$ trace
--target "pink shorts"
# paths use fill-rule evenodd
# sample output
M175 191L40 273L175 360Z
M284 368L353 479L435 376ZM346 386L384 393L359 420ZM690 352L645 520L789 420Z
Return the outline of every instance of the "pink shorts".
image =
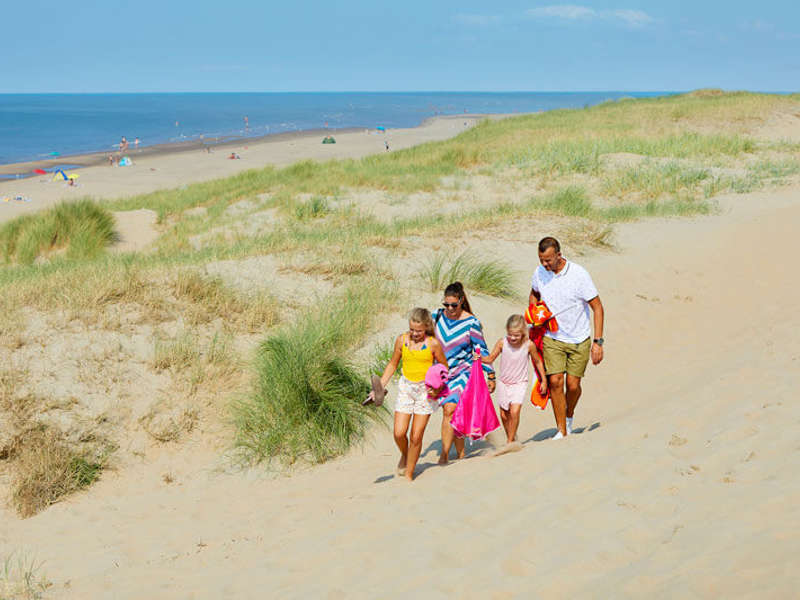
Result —
M528 380L517 383L509 384L498 380L496 388L496 396L498 404L503 410L509 410L511 404L522 404L524 400L528 384Z

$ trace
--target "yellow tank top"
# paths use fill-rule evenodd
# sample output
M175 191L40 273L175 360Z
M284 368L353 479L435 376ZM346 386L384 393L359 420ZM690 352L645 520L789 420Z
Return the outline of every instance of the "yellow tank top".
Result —
M433 355L431 347L432 341L430 337L425 340L425 345L422 349L416 350L411 350L408 346L408 336L406 333L403 338L402 353L402 373L405 378L412 382L420 382L424 380L427 370L433 365Z

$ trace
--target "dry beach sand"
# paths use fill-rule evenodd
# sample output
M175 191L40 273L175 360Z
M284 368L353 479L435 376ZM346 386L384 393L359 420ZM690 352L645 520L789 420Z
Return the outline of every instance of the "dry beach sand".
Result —
M606 360L589 370L575 421L577 434L560 441L547 440L554 431L552 415L524 405L520 433L524 450L492 459L488 442L468 446L469 459L437 467L440 414L434 416L426 433L417 481L412 484L392 475L397 458L389 430L376 429L365 445L334 461L285 476L268 475L262 468L236 472L224 456L225 439L218 431L194 431L180 446L130 446L137 453L89 489L22 521L7 507L0 508L0 548L19 549L37 558L52 585L46 593L55 598L448 598L719 598L784 598L796 596L800 575L794 566L800 545L800 444L796 432L800 410L794 401L800 380L795 257L800 256L800 183L779 189L719 198L720 214L694 219L657 219L617 226L616 249L569 257L589 268L606 307ZM142 160L135 171L97 167L85 170L78 193L104 197L135 193L233 172L242 163L287 162L329 151L316 140L280 148L254 148L240 161L224 161L220 155L198 156L178 169L182 157L159 157L155 172ZM511 256L521 294L527 293L538 238L547 233L509 226L474 242L483 251ZM507 315L521 311L520 304L477 295L471 300L491 343L500 337ZM391 132L393 148L445 137L463 129L465 119L435 121L417 132ZM34 180L12 183L42 206L74 192ZM352 149L343 140L331 150L351 157L382 149L383 139L354 132ZM441 298L425 293L420 300L434 306ZM404 325L399 315L391 331Z

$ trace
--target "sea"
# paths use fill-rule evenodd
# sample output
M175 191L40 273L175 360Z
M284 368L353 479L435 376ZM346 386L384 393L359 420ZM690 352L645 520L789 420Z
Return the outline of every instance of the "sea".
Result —
M563 108L579 108L627 97L643 97L665 95L671 92L606 91L602 92L394 92L192 93L80 94L0 94L0 164L49 159L116 149L122 137L126 137L132 148L137 137L141 147L166 143L203 140L215 141L317 129L368 128L404 128L416 126L432 116L470 113L525 113Z

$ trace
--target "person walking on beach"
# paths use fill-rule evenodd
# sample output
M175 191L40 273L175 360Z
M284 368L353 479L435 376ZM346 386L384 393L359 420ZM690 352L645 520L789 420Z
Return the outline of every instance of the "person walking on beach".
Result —
M122 136L121 140L119 144L120 154L124 153L128 150L129 144L125 136Z
M581 383L589 358L595 366L603 360L603 345L604 309L596 288L588 272L581 266L562 257L559 241L552 237L545 237L538 243L538 255L540 263L533 275L529 300L531 304L543 300L558 322L558 331L546 331L543 341L543 356L555 418L558 430L553 439L559 439L571 433L574 412L581 394ZM593 323L589 317L590 308L593 315Z
M500 380L497 386L497 400L501 413L501 420L507 436L507 450L516 442L517 449L521 449L521 445L515 440L520 420L520 414L529 379L528 374L529 361L533 363L538 376L535 385L539 385L539 392L543 397L547 392L547 381L542 361L534 344L528 337L528 328L523 316L516 314L510 316L506 324L506 336L497 341L491 353L487 356L481 356L481 361L485 364L493 364L497 357L501 357L501 371Z
M402 374L400 378L394 413L394 440L401 454L397 467L399 475L405 475L406 479L413 480L415 467L420 456L424 432L430 417L438 406L436 398L430 399L425 380L428 370L435 362L447 367L446 359L441 346L434 336L434 325L430 312L423 308L414 308L409 315L409 329L395 340L393 354L380 379L380 384L373 380L373 389L366 401L382 402L382 397L388 384L402 359ZM407 437L410 425L411 430L410 437Z
M435 334L444 351L450 370L448 382L450 394L441 401L443 411L442 428L442 450L438 464L448 464L450 447L455 443L458 458L464 458L464 438L456 438L450 422L468 380L475 350L479 347L481 356L489 355L480 321L473 315L462 284L457 281L447 286L444 292L443 307L434 311ZM489 364L483 364L483 370L487 374L489 391L493 392L495 388L495 371Z

